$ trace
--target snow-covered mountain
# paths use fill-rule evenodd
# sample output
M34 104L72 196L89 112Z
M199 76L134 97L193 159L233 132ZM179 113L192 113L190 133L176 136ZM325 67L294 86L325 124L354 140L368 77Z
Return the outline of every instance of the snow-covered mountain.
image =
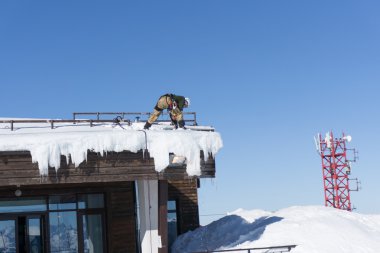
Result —
M187 233L179 237L175 242L172 248L172 253L182 253L208 250L223 249L232 249L262 247L285 245L298 245L290 252L297 253L380 253L380 215L367 215L320 206L296 206L273 212L268 212L260 210L256 210L248 211L239 209L220 219L208 225Z

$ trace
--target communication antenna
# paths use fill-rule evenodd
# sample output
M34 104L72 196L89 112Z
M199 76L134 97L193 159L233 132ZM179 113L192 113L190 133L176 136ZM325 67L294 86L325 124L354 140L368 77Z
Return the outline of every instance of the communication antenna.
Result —
M351 143L352 137L343 133L341 138L334 138L332 131L325 134L325 138L320 134L314 139L317 149L322 161L322 169L324 186L325 206L332 207L343 210L352 211L350 191L360 191L360 183L357 178L351 179L347 176L351 175L352 163L356 162L358 158L358 152L354 149L348 149L346 146L349 141ZM349 185L349 181L356 181L356 189L351 189ZM349 150L353 155L353 159L348 159L347 154Z

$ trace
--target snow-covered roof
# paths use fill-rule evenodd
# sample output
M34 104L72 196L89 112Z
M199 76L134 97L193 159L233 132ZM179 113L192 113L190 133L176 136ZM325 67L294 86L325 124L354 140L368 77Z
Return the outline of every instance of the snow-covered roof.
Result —
M113 151L115 152L128 151L135 152L146 149L154 160L156 171L160 172L169 165L169 153L173 153L178 156L182 156L186 157L187 171L188 175L192 176L201 175L200 164L200 150L204 152L206 161L209 154L215 155L223 146L221 137L219 133L212 131L211 127L190 126L185 130L181 129L175 130L170 126L165 123L154 125L148 131L143 131L144 122L135 122L130 125L123 123L120 125L112 123L98 123L90 127L89 123L54 123L54 129L51 129L51 125L48 119L46 123L16 123L12 132L9 123L0 123L0 151L30 151L33 163L37 161L41 175L47 175L49 165L59 170L62 154L72 161L77 166L81 163L86 160L88 151L98 152L102 154ZM19 120L21 119L0 118L0 121L9 120ZM209 131L199 131L201 130L211 130Z

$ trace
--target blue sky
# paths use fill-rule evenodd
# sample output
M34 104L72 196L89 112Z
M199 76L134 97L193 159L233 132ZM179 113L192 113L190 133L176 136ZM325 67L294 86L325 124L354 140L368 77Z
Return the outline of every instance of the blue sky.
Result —
M0 82L1 88L0 117L15 117L70 118L73 111L151 111L158 97L169 92L190 97L192 102L190 110L198 112L199 124L214 125L222 135L225 147L217 156L217 178L212 180L203 180L200 192L201 214L220 214L237 208L274 210L294 205L323 205L323 189L320 159L314 149L313 134L333 130L337 136L343 131L353 136L352 146L359 150L360 159L353 169L352 176L361 178L363 191L352 194L353 203L362 213L380 213L380 166L377 158L380 154L379 118L380 44L380 3L376 1L306 1L302 0L274 1L222 1L95 1L19 1L1 0L0 5ZM218 216L202 216L202 222L206 222Z

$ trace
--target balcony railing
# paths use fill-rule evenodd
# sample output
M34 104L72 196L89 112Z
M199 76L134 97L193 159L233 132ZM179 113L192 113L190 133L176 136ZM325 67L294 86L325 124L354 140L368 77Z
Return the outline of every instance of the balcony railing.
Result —
M258 252L265 253L282 253L289 252L298 245L285 245L283 246L265 247L251 248L237 249L219 250L203 251L191 252L194 253L221 253L226 252L233 253L231 252L244 253L260 253Z

